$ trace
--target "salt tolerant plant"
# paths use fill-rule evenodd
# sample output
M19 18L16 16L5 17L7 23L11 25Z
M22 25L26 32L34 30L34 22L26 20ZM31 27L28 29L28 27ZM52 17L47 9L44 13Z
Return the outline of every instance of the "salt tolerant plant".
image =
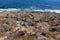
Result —
M25 14L24 15L23 13L22 18L29 18L29 15Z
M59 27L56 28L58 33L59 31L60 33L60 24Z
M26 14L22 14L21 17L21 21L27 22L26 21L29 17L30 16Z
M28 21L27 24L29 26L36 26L36 23L32 21Z
M5 26L4 29L6 32L9 31L13 30L12 29L12 27L10 26Z
M5 18L8 18L8 14L9 15L8 13Z
M14 28L12 26L6 25L7 26L2 26L0 29L1 32L7 32L12 30Z

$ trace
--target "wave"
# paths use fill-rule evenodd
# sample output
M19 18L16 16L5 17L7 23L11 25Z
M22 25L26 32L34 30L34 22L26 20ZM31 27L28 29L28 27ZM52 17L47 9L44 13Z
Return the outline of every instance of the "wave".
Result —
M50 9L19 9L13 8L9 8L7 9L0 9L0 12L8 11L12 11L23 10L35 11L44 12L51 12L60 13L60 10L56 10Z
M0 12L9 11L13 11L22 10L20 9L13 8L10 8L6 9L0 9Z
M34 11L45 12L51 12L60 13L60 10L56 9L23 9L26 10Z
M34 10L32 11L36 11L47 12L51 12L60 13L60 10L55 10L49 9L46 9L42 10Z

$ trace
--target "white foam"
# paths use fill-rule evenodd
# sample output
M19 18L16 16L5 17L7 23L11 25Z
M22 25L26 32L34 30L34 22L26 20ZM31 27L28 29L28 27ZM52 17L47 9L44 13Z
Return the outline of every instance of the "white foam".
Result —
M24 10L36 11L47 12L51 12L60 13L60 10L56 10L48 9L43 9L45 10L41 9L35 10L36 9L29 10L31 9L22 9ZM9 9L0 9L0 12L8 11L12 11L23 10L21 9L11 8L7 8Z
M21 10L19 9L11 8L9 9L0 9L0 12L8 11L12 11Z
M34 10L32 11L36 11L47 12L51 12L60 13L60 10L56 10L46 9L44 10Z

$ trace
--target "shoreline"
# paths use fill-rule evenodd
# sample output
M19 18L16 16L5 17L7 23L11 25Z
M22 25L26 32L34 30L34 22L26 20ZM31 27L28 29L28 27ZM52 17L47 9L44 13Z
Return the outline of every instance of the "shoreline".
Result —
M0 9L0 12L4 12L13 11L19 11L24 10L29 11L40 12L47 12L56 13L60 13L60 10L56 10L48 9L42 9L38 10L32 9L34 10L26 9L19 9L11 8L9 9Z

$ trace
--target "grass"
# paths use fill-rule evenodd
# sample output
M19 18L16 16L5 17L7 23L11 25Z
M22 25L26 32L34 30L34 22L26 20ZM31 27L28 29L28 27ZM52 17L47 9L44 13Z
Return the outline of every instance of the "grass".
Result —
M30 18L30 16L26 14L22 15L23 18Z

